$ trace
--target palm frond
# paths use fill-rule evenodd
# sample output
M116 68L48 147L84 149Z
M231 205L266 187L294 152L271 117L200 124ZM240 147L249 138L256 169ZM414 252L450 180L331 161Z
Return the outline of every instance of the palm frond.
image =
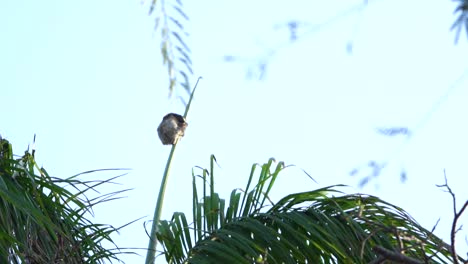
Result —
M458 16L455 21L451 26L451 30L455 30L455 43L457 43L459 39L462 30L464 29L467 36L468 38L468 0L454 0L458 3L455 9L454 13L458 15Z
M63 179L51 177L44 168L39 168L32 153L27 152L18 159L14 159L11 145L6 139L0 139L0 212L0 259L0 263L102 263L113 260L118 260L119 249L115 244L115 249L107 249L102 246L102 241L113 243L111 235L119 230L109 225L97 224L86 218L91 211L93 206L117 198L124 190L102 195L90 199L85 195L88 190L96 190L97 186L111 182L114 178L102 181L81 181L74 177Z
M389 252L400 258L423 263L452 263L449 246L430 232L422 227L401 208L386 202L374 196L359 194L344 194L339 190L343 185L336 185L305 192L287 195L275 203L270 201L269 194L273 188L276 179L285 167L283 162L275 163L274 158L262 165L257 164L253 166L244 191L236 189L231 192L229 202L225 202L214 190L213 164L215 160L212 155L210 170L202 169L201 175L193 175L193 223L188 224L184 213L177 212L170 221L162 221L158 237L164 247L164 256L169 263L367 263L383 258L382 254ZM203 196L199 197L196 178L201 178L203 182ZM256 184L253 184L257 168L261 168Z
M169 82L169 95L172 95L176 86L180 85L189 95L191 91L190 78L193 73L191 55L191 51L187 42L188 33L184 25L189 19L188 15L183 10L182 0L172 0L173 4L169 4L165 1L172 1L170 0L161 0L159 3L155 0L151 2L150 13L157 12L155 24L155 29L161 28L161 51L163 62L167 67ZM160 27L160 22L162 19L162 24ZM167 7L170 7L169 11ZM180 98L184 101L182 97Z

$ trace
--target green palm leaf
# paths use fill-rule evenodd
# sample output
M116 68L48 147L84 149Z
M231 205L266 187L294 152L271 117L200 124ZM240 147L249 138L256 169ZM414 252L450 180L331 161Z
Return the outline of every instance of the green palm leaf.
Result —
M34 158L34 151L25 153L21 158L14 159L11 145L6 139L0 139L0 263L105 263L103 261L118 260L117 254L121 253L119 248L111 249L104 248L101 243L105 241L113 243L110 235L120 230L109 225L96 224L86 218L91 211L93 206L103 202L118 199L117 195L127 190L118 191L89 199L85 194L90 190L95 190L98 186L113 181L116 177L102 181L79 181L76 176L66 179L51 177L46 170L37 165Z
M254 164L244 192L238 189L232 190L228 204L214 192L213 165L216 159L212 155L210 171L202 169L202 175L196 176L193 172L194 184L193 212L194 222L189 226L183 213L177 212L171 221L161 221L158 237L164 247L164 255L169 263L367 263L381 259L381 252L389 252L414 263L452 263L449 248L444 242L422 227L403 210L374 196L358 194L346 195L339 191L340 185L331 186L307 192L291 194L271 205L267 205L269 192L273 189L276 178L285 166L281 161L275 168L273 159L262 165ZM199 198L196 180L199 176L203 181L203 196ZM261 168L257 182L253 187L256 168Z

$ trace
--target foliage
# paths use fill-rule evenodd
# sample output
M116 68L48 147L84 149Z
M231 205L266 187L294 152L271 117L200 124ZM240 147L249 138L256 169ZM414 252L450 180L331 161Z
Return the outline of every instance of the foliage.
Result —
M190 226L184 213L176 212L170 221L161 221L158 236L164 248L163 254L169 263L368 263L373 261L379 263L385 260L403 260L407 263L451 263L450 246L419 225L402 209L373 196L360 194L346 195L337 190L341 185L331 186L307 192L291 194L275 203L270 201L269 195L280 172L285 167L283 162L278 163L275 168L273 158L263 165L253 164L245 190L236 189L232 191L229 200L222 199L214 190L214 156L212 156L210 170L203 169L201 177L203 182L201 198L196 183L197 176L193 173L193 220ZM261 169L258 181L254 186L253 181L257 169Z
M103 181L81 181L77 179L78 175L65 179L51 177L44 168L39 168L34 158L35 151L26 151L22 157L14 159L11 145L6 139L0 139L0 263L101 263L112 260L118 260L119 248L107 249L102 246L101 242L113 242L110 235L121 229L109 225L97 224L86 218L87 215L92 214L92 207L103 202L117 199L116 195L126 190L114 192L89 199L85 193L103 184L108 183L119 176Z
M164 0L160 0L160 4L157 6L157 0L153 0L149 12L151 14L157 10L155 29L157 29L162 19L161 32L161 51L163 59L163 64L167 66L169 81L170 96L179 83L189 95L191 86L190 83L189 78L193 73L191 55L191 51L186 41L188 34L183 24L190 20L188 16L183 10L182 0L172 0L173 3L167 4ZM171 11L168 12L167 7L171 7Z
M458 40L463 27L465 28L465 32L468 38L468 0L456 0L454 1L458 2L457 6L455 9L454 13L458 14L458 16L452 26L451 29L456 31L455 42L459 41Z
M162 19L161 34L161 52L163 59L163 64L167 66L169 81L169 96L173 93L178 83L188 93L190 93L190 78L193 74L190 48L187 42L188 33L184 25L190 20L184 9L182 0L171 0L170 5L163 0L158 5L158 0L152 0L149 10L150 15L156 12L155 29L158 29ZM455 42L457 42L464 27L468 37L468 0L454 0L457 4L454 12L457 16L450 29L455 30ZM312 25L309 31L312 33L334 21L344 17L349 13L362 12L363 8L368 6L368 1L364 2L352 7L343 14L339 14L326 23L319 25ZM287 26L290 31L290 40L292 44L297 38L297 33L298 21L292 20L287 23ZM267 63L264 58L258 61L259 74L259 78L262 79ZM237 60L235 56L226 55L224 60L229 61ZM167 5L171 8L170 12L167 11ZM253 73L249 70L248 77ZM353 47L349 43L348 47Z

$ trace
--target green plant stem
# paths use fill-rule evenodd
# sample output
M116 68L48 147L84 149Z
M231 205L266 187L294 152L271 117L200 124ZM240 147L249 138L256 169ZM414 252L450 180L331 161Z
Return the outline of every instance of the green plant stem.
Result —
M162 180L154 214L152 226L151 230L146 259L145 264L152 264L155 262L155 258L157 246L157 239L156 235L159 230L159 226L164 198L169 175L170 168L175 151L178 142L175 142L171 149L166 165ZM196 83L192 92L188 103L185 109L184 118L186 118L194 95L196 89L201 78L200 76Z

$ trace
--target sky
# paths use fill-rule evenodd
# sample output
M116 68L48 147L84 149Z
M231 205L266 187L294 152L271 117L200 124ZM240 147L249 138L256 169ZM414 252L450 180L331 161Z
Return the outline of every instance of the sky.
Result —
M441 219L434 233L448 241L453 216L451 196L435 185L444 183L444 168L450 186L456 194L458 207L468 199L467 182L468 127L464 121L468 112L468 43L463 32L458 43L454 43L455 33L449 29L454 20L455 3L448 1L400 1L376 0L361 8L362 1L268 1L184 1L184 9L191 19L186 24L194 71L192 83L202 75L187 121L189 125L177 149L166 193L162 219L169 219L174 211L191 212L191 173L195 166L208 167L211 153L217 157L216 190L227 199L232 189L245 187L252 163L266 163L270 157L295 165L282 173L272 195L275 200L290 193L314 189L335 184L348 184L342 191L372 194L403 208L423 226L430 230ZM1 1L0 6L0 107L0 135L12 142L15 154L22 154L36 134L36 160L52 175L65 178L87 170L110 168L130 168L129 173L117 181L121 184L106 186L101 193L130 188L125 198L95 208L95 221L119 226L141 217L140 221L122 230L114 239L120 247L147 247L148 240L142 223L151 219L170 147L160 144L156 130L163 116L170 112L183 113L184 107L176 97L168 97L168 78L160 53L160 32L154 30L156 14L148 15L149 3L137 1ZM362 188L358 182L370 172L365 167L370 160L388 163L380 175ZM376 132L377 127L408 127L411 136L386 137ZM462 229L457 236L457 251L464 257L468 251L468 232ZM292 20L302 21L297 40L291 41L284 24ZM122 172L86 174L83 179L104 179ZM142 263L146 253L139 250L140 256L121 256L128 263ZM258 79L258 61L266 64L262 79ZM400 172L404 169L408 175L405 182L400 182ZM357 176L348 175L355 167L360 169ZM301 170L307 171L318 183L311 181ZM460 220L460 224L468 225L466 213ZM233 61L227 63L224 56L232 56ZM174 94L186 96L179 90Z

